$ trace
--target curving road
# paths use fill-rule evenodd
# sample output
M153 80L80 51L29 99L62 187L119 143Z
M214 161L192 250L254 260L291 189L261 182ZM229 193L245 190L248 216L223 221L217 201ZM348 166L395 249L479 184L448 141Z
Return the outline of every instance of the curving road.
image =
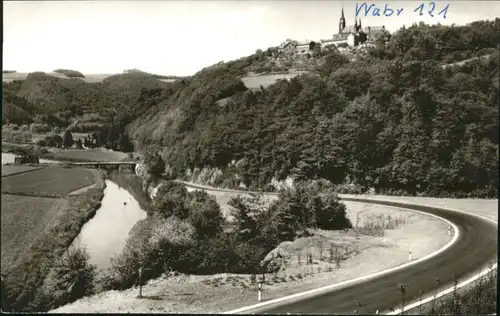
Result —
M440 289L452 286L454 281L454 274L458 277L459 282L477 273L478 269L497 259L497 225L474 216L443 209L417 205L410 205L402 203L358 198L342 198L343 200L376 204L412 209L440 216L454 223L459 228L460 234L458 240L442 253L423 262L395 271L353 284L346 285L327 292L245 311L245 313L307 313L352 314L355 309L355 301L358 300L360 304L358 311L361 314L374 314L376 310L387 312L392 308L401 308L401 294L399 290L399 285L403 284L406 290L405 297L406 302L418 300L420 289L424 292L424 297L434 294L436 290L436 278L440 278L441 284ZM208 190L219 190L202 186L184 183L189 187ZM220 190L228 192L239 192L235 190ZM248 193L243 191L239 193Z

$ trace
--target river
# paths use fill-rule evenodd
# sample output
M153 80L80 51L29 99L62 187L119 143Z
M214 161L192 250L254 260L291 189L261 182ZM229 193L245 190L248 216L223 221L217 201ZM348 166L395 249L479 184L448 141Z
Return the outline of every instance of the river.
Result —
M72 246L80 247L84 246L87 250L90 256L90 263L96 265L98 270L103 270L110 266L110 259L121 253L124 247L130 231L135 224L139 221L146 218L147 215L137 200L131 193L135 186L140 182L139 178L132 174L120 173L113 173L105 182L104 198L101 202L101 206L97 211L94 217L84 224L79 234L72 243ZM14 155L9 153L2 153L2 164L10 163L14 163ZM59 163L55 161L40 159L40 163Z
M93 218L84 225L80 233L75 239L72 246L81 247L85 247L90 255L90 263L97 266L98 271L107 268L110 264L110 259L121 253L124 248L130 231L137 222L146 218L147 214L140 206L138 202L129 191L121 187L115 182L111 180L105 180L106 186L101 206ZM114 177L120 177L119 174Z

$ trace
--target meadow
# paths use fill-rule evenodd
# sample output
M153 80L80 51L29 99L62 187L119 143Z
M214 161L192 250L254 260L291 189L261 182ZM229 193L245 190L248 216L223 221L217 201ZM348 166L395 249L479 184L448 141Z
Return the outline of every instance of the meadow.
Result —
M53 149L48 153L43 155L43 158L59 160L74 161L116 161L131 160L128 154L121 152L109 150L102 148L94 148L96 149L80 150L63 150Z
M52 135L53 134L45 133L33 133L32 136L32 142L35 143L40 140ZM73 131L72 136L75 141L80 138L82 138L82 139L88 135L88 133L78 133L74 132ZM63 137L64 133L59 133L58 135L62 137Z
M289 74L283 74L261 75L254 75L242 77L241 79L247 88L253 90L260 89L261 84L264 88L265 88L271 85L277 81L279 79L285 79L287 80L292 78L298 75L298 73L293 73Z
M1 256L1 260L2 270L10 268L19 263L29 249L27 246L35 243L47 233L47 228L51 226L55 220L67 206L68 201L64 199L58 199L43 197L22 196L6 194L2 194L1 199L1 243L2 247Z
M66 167L47 167L25 173L10 176L3 179L1 185L2 194L15 194L25 196L54 197L61 197L71 192L95 183L95 172L87 169L79 168L67 168Z

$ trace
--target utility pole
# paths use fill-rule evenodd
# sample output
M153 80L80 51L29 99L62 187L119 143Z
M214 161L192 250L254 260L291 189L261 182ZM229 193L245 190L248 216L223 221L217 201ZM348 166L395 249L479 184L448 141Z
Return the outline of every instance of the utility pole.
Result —
M359 309L361 305L359 301L357 299L355 302L355 308L354 313L357 315L359 313Z
M258 284L258 301L261 302L262 300L262 284L260 281Z
M142 293L142 277L143 267L141 266L138 271L138 275L139 289L139 298L143 298Z
M420 290L419 293L419 314L422 315L422 302L423 290Z
M402 306L401 315L404 315L404 311L405 299L405 295L406 291L404 285L400 285L400 289L402 296Z

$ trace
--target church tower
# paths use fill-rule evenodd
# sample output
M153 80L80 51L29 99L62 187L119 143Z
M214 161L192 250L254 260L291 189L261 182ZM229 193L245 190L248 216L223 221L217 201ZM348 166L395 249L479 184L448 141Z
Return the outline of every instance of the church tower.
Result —
M342 33L346 26L346 24L344 14L343 6L342 5L341 17L339 23L339 34Z

